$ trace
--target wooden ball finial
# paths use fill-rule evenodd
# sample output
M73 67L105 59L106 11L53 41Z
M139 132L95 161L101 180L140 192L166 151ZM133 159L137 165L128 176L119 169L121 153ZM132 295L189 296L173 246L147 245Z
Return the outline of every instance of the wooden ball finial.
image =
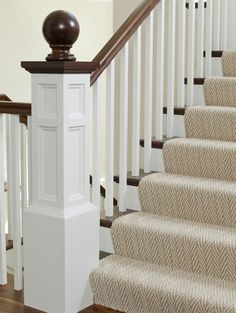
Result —
M80 27L78 22L76 18L70 13L62 10L58 10L53 12L48 15L44 21L42 29L43 29L43 34L45 39L49 44L52 49L52 53L47 55L46 60L49 61L75 61L76 59L74 55L70 53L70 50L78 38L80 31Z

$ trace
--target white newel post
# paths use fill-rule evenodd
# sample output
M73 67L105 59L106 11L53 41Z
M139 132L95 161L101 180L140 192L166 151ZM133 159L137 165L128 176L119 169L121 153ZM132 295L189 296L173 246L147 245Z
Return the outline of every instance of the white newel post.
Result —
M57 11L50 14L46 19L43 26L43 32L53 51L47 58L47 62L22 62L22 66L32 74L32 187L32 202L29 208L24 211L23 235L24 241L24 284L25 304L32 307L51 313L75 313L92 304L92 294L89 282L89 273L98 266L99 252L99 210L91 203L89 193L89 138L90 74L95 68L94 64L87 62L75 62L75 58L70 53L69 49L76 40L79 34L79 25L75 18L67 12Z

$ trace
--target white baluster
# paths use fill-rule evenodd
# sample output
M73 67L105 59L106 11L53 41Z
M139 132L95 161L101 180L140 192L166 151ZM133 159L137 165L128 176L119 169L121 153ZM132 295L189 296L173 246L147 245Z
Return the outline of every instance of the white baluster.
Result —
M21 148L21 159L20 157L21 165L21 208L24 209L27 207L27 202L28 204L27 197L27 131L25 125L22 125L21 123L20 129L21 145L20 150Z
M194 82L193 84L194 76L194 58L195 38L195 0L189 0L189 15L188 32L189 36L188 37L188 59L187 76L188 80L187 89L187 105L189 106L193 106L194 90Z
M121 51L121 64L120 95L120 145L119 168L119 208L121 212L126 211L125 202L126 193L127 189L127 153L128 131L128 98L129 94L128 94L129 62L129 43L127 42L125 46Z
M92 152L93 150L92 169L92 198L93 202L96 206L100 208L100 81L99 79L94 83L93 88L93 103L92 107L93 121L92 125L93 129L93 145ZM109 90L109 85L108 88Z
M169 7L169 12L168 16L169 20L168 43L168 54L167 59L168 57L167 74L168 78L167 89L167 137L172 139L173 135L174 111L174 105L175 83L175 39L176 35L175 35L176 13L176 0L174 0L170 2Z
M186 35L186 1L184 0L180 0L179 3L179 10L178 14L179 18L178 20L179 24L179 28L178 49L178 63L177 84L177 103L178 107L184 107L185 105L185 86L184 82L185 76L185 66L186 58L185 60L186 55L185 51Z
M163 114L164 80L164 57L165 43L164 39L165 31L165 8L166 2L167 1L163 0L158 4L157 9L157 74L156 95L156 99L157 103L156 108L156 131L155 138L161 140L163 137Z
M145 27L146 32L145 53L145 105L144 112L145 116L144 133L144 172L148 174L151 170L150 165L151 167L151 160L152 138L152 115L153 83L153 35L154 15L152 11L146 21L146 29Z
M8 218L8 239L11 240L13 239L13 235L12 231L13 227L12 216L13 215L12 210L13 209L12 202L12 195L11 184L12 186L11 177L12 173L11 164L11 158L10 145L12 140L11 133L10 125L11 121L11 115L6 115L6 146L7 166L7 202L8 208L7 212Z
M204 73L203 74L204 66L204 59L203 55L204 47L204 26L205 22L204 17L205 15L204 10L205 12L204 4L205 6L205 2L204 0L200 0L198 1L197 20L197 44L196 48L197 56L197 69L196 76L199 77L203 77Z
M220 49L225 50L227 49L227 35L228 29L227 25L228 15L228 0L221 0L221 34Z
M12 192L12 201L13 213L12 217L13 225L13 242L14 248L13 252L14 274L14 287L17 291L22 289L22 258L21 237L22 233L21 222L20 195L20 169L19 165L20 161L20 147L19 124L19 116L11 115L11 141L10 145L11 157L11 170L12 168L11 177L11 184L10 188Z
M140 117L141 95L141 26L137 31L134 36L133 61L133 98L132 121L132 176L139 176L140 158Z
M4 115L0 114L0 285L4 285L7 284L7 263L6 244L5 223L6 219L5 215L5 211L4 190L4 149L3 128L3 116Z
M28 140L28 149L27 153L28 161L28 204L29 206L32 202L32 120L31 116L28 116L28 134L27 138Z
M206 38L205 36L206 44L205 42L206 50L206 55L205 59L206 65L205 76L207 77L211 76L212 64L212 37L213 19L213 5L212 1L214 0L209 0L207 1L206 16Z
M215 0L213 1L214 23L214 31L213 35L214 39L213 49L215 50L219 50L220 48L220 39L221 21L221 0Z
M115 61L113 60L107 69L107 91L106 114L106 187L105 210L105 214L109 217L113 216L113 203L114 187L113 189L114 183L114 116L115 94Z

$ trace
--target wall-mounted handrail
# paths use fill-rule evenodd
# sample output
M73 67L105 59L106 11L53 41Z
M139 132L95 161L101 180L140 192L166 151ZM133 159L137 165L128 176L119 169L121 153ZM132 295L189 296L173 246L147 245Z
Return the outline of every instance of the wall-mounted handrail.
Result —
M110 63L124 46L126 43L152 11L161 0L144 0L122 25L92 61L99 64L98 68L92 73L91 78L91 85L93 85L98 78L100 76Z

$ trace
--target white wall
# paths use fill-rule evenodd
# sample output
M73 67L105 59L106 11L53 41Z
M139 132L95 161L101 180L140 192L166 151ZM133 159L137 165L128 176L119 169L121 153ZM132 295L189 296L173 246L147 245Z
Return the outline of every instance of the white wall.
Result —
M80 24L81 31L80 36L72 51L77 57L77 61L90 61L107 41L113 33L113 4L112 0L48 0L37 1L31 0L0 0L0 36L1 40L0 59L0 93L4 93L14 100L21 101L30 101L30 75L20 67L20 61L40 61L45 59L50 50L42 35L41 28L44 18L51 12L58 9L68 10L76 16Z

